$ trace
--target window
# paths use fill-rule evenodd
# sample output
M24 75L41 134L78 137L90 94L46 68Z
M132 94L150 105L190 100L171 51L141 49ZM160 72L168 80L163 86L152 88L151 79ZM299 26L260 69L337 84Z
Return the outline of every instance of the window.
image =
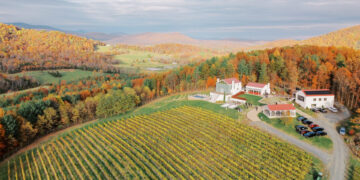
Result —
M320 101L323 99L319 98L319 102Z
M316 101L316 98L313 98L313 101Z
M304 103L304 97L299 95L298 94L297 98L299 101L303 101Z
M327 98L324 98L324 101L327 101Z

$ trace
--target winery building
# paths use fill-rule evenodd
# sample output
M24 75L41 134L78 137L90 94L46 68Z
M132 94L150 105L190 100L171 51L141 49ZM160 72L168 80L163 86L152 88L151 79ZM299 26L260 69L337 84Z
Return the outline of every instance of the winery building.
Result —
M295 97L295 102L304 108L324 108L333 107L334 105L334 96L329 89L311 89L309 90L301 90L296 92Z

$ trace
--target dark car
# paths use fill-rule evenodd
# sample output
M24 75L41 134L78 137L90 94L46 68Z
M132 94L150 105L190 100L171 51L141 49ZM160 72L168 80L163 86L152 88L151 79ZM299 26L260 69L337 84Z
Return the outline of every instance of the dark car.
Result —
M323 131L325 129L321 127L313 127L312 130L316 132L319 131Z
M300 132L304 130L307 130L308 128L302 125L296 125L295 128L297 132Z
M304 124L305 124L309 125L313 123L313 122L309 120L305 120L301 122Z
M319 127L319 125L317 124L313 124L315 123L309 125L310 128Z
M312 131L307 130L301 130L303 131L299 131L299 134L303 135Z
M304 116L301 116L297 117L297 120L300 121L307 119L308 118L302 117Z
M327 110L323 108L322 108L318 110L322 113L327 113Z
M316 136L323 136L327 135L327 133L323 131L317 131L316 134Z
M319 109L317 108L311 108L310 110L314 112L319 112Z
M312 137L316 135L316 133L314 132L309 132L304 134L303 135L303 136L309 138L307 137Z

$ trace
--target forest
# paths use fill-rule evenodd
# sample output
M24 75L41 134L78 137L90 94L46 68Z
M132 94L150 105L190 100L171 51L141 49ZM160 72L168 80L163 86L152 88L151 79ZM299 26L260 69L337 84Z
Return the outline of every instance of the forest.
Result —
M105 45L100 42L57 31L43 31L28 29L21 29L15 26L0 23L0 71L8 73L14 73L24 71L37 70L52 69L77 68L87 70L89 69L93 70L116 71L117 69L112 65L111 56L103 53L96 53L96 45Z
M290 94L297 88L330 88L336 95L337 101L343 103L351 109L356 109L360 107L360 63L359 59L360 55L359 51L348 48L320 47L312 46L295 46L248 52L241 52L220 58L215 57L204 61L191 64L165 72L130 76L126 74L115 74L89 78L74 82L68 83L64 81L57 85L52 85L49 89L41 88L32 92L16 93L0 100L0 117L1 121L0 132L0 151L4 157L20 147L32 142L35 138L65 127L97 118L108 117L118 114L124 113L157 97L184 91L210 88L215 86L216 78L238 77L244 84L250 81L261 82L270 82L277 93Z

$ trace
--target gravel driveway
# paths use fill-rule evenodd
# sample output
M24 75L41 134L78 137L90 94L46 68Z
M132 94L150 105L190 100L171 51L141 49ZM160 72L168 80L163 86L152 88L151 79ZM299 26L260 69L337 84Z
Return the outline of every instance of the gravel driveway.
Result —
M331 113L325 115L321 115L316 119L301 111L297 110L299 114L306 117L315 123L325 128L326 133L327 132L333 143L333 151L331 154L312 145L283 132L262 121L260 121L256 118L259 111L252 110L248 113L247 117L252 121L250 124L266 131L277 136L282 139L290 143L295 145L319 158L325 165L330 175L330 180L345 180L346 167L348 158L348 154L349 150L343 139L339 134L336 129L336 123L348 117L351 113L337 113L340 115L332 116Z

